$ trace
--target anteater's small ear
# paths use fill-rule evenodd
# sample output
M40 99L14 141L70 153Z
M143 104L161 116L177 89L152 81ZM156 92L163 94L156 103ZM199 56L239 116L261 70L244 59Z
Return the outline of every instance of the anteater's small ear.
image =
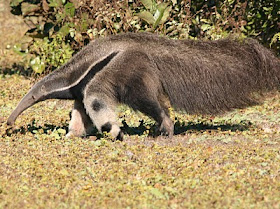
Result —
M40 93L43 95L45 95L47 93L45 85L43 84L40 89Z

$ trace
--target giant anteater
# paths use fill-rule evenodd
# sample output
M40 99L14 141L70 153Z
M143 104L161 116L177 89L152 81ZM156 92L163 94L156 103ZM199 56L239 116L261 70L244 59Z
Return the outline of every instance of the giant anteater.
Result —
M45 77L31 88L21 101L8 119L8 124L13 124L16 119L24 110L38 102L48 99L70 99L75 100L68 136L80 136L87 133L94 124L99 131L108 131L116 138L122 138L122 132L117 124L114 109L118 103L123 103L153 118L159 125L160 132L172 136L174 127L169 115L167 103L171 104L175 109L182 109L189 113L216 114L236 108L241 108L259 103L253 93L279 89L280 79L280 61L271 51L260 45L257 41L250 39L240 41L228 39L213 41L173 40L146 33L128 33L95 40L85 47L62 67Z

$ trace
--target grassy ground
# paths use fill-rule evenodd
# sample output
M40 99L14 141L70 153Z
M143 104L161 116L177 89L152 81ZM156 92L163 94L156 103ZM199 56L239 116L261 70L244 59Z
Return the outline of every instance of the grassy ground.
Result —
M221 117L214 117L190 116L185 114L173 113L172 117L176 122L175 126L176 134L172 140L159 137L152 137L155 127L153 121L140 114L136 114L124 107L120 107L119 116L124 125L125 137L124 142L113 142L104 138L96 141L96 137L67 139L64 138L67 127L72 102L59 101L55 100L42 102L29 109L17 119L16 126L12 129L6 125L6 119L21 98L31 86L30 81L22 77L0 75L0 208L280 208L280 94L271 95L263 105L235 111Z

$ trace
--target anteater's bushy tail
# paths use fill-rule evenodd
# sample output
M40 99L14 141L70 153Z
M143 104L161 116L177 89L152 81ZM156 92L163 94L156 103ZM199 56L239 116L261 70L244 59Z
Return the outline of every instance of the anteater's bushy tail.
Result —
M264 47L254 40L248 39L241 42L227 39L212 42L208 41L185 41L180 50L182 53L178 55L176 67L170 68L168 63L157 60L157 63L160 70L164 70L162 77L162 84L166 93L169 97L172 105L180 109L184 109L189 113L216 114L236 108L242 108L259 103L259 94L268 91L280 89L280 60L268 49Z

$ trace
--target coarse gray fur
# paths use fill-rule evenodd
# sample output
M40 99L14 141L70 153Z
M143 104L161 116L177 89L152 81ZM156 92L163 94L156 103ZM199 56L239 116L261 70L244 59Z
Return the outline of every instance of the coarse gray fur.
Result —
M191 114L216 114L236 108L243 108L251 105L255 105L259 102L255 96L254 92L263 92L280 89L280 62L271 51L260 45L257 41L250 39L239 41L228 39L213 41L173 40L146 33L128 33L95 40L85 47L67 63L59 69L50 74L34 85L22 100L8 119L8 124L13 124L16 119L23 111L37 102L52 98L61 99L70 99L75 100L68 136L86 134L93 124L101 131L105 130L110 132L114 137L121 138L121 132L117 123L114 109L117 104L123 103L154 118L160 127L160 131L170 136L173 136L173 123L169 117L168 108L168 102L176 109L182 109Z

